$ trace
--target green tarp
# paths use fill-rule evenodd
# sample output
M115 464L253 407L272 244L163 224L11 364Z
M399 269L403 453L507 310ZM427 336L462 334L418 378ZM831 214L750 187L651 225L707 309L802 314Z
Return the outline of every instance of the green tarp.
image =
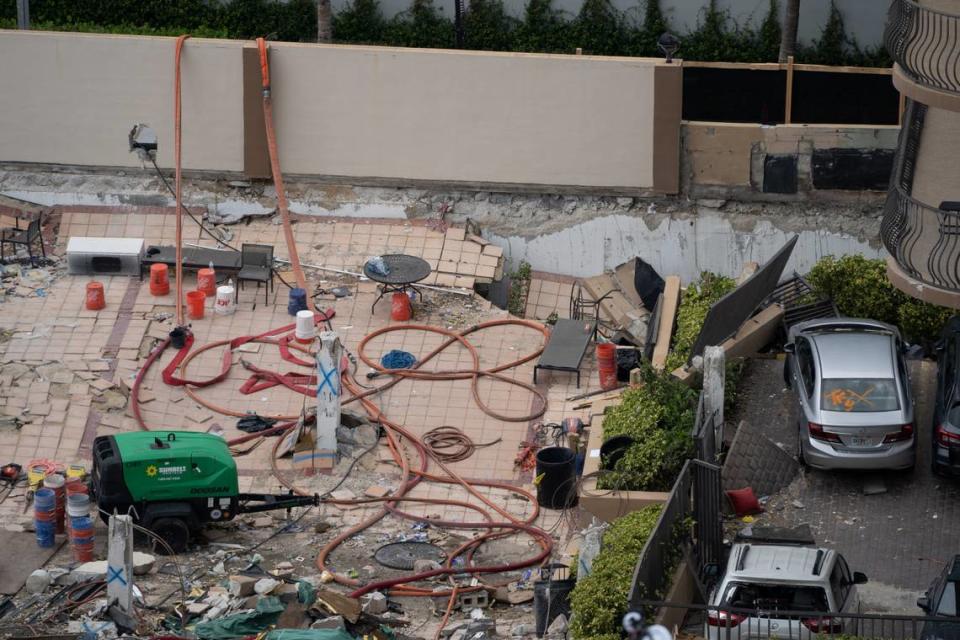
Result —
M202 640L226 640L239 637L256 635L265 630L276 623L281 613L286 609L277 597L266 597L259 600L255 610L236 614L222 618L197 624L194 631L195 635Z
M337 629L277 629L266 633L263 640L354 640L354 637L346 631Z

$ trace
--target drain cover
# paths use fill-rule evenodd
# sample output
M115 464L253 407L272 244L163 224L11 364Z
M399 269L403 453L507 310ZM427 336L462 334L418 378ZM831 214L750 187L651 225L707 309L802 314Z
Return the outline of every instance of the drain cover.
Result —
M433 560L442 563L446 560L446 553L438 546L424 542L409 541L391 543L381 546L375 553L375 560L382 565L390 568L402 570L412 570L416 560L425 559Z

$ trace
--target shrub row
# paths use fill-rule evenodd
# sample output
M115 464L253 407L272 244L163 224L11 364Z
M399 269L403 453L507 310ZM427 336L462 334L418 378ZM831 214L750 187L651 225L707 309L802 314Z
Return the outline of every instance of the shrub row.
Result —
M952 314L952 310L920 301L905 294L893 286L886 275L886 262L881 259L869 259L861 255L847 255L838 259L832 256L821 258L806 277L817 292L832 297L840 313L846 316L879 320L899 327L905 340L929 347L937 338L941 329Z
M246 39L261 36L288 41L315 41L317 32L315 0L177 0L31 0L31 16L37 29L166 35L184 33L207 36ZM520 20L507 14L502 0L471 0L464 22L466 49L572 53L578 48L590 55L660 56L656 43L662 33L675 30L661 10L660 0L637 0L638 5L623 13L608 0L585 0L576 16L554 9L551 0L528 0ZM388 20L383 16L379 0L355 0L333 16L334 36L337 42L435 48L447 48L455 46L454 22L431 0L412 0L409 9ZM708 0L696 28L682 35L681 57L691 60L754 62L777 60L780 40L779 0L769 0L766 14L757 26L737 24L715 0ZM797 51L797 61L837 65L890 66L890 60L883 48L863 49L846 32L841 12L834 6L819 39ZM0 0L0 27L15 27L16 0Z
M571 595L571 605L572 617L570 629L574 638L597 640L620 640L620 621L625 613L635 564L646 542L651 535L662 510L662 505L652 505L617 519L603 536L601 548L592 565L590 574L579 578Z

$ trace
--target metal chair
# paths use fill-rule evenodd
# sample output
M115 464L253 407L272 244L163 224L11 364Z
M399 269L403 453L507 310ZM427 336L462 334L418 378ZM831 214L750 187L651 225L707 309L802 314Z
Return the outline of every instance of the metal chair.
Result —
M274 273L273 269L274 249L273 245L251 244L244 243L241 248L241 267L237 275L238 286L235 293L235 301L239 300L239 291L243 286L243 281L255 281L259 290L260 284L265 283L265 302L269 302L269 294L274 288Z
M28 227L23 230L16 228L8 228L0 231L0 261L5 260L5 246L9 244L14 246L19 245L26 246L30 257L31 263L34 261L33 248L33 243L39 239L42 256L45 260L45 248L42 237L42 214L38 214L37 218L29 223Z

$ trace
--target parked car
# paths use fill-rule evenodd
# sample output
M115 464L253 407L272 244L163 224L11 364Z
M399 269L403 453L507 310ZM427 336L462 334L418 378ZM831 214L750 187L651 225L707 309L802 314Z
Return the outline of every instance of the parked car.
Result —
M844 318L808 320L791 327L785 347L787 357L783 368L786 384L793 389L798 408L798 460L803 464L822 469L906 469L914 466L916 454L913 403L910 380L903 355L905 347L898 330L891 325L871 320Z
M924 639L932 639L955 640L960 639L960 624L956 620L960 607L958 607L958 583L960 583L960 554L949 561L927 591L924 596L917 600L918 607L931 617L948 616L955 619L941 622L928 621L924 623L919 638Z
M748 544L738 543L733 545L726 572L719 586L711 595L705 629L705 637L709 640L739 640L747 638L777 638L781 640L813 640L835 634L856 632L856 620L836 615L842 613L860 613L860 601L856 586L868 581L863 573L852 573L842 555L836 551L818 547L777 544Z
M932 467L934 474L960 476L960 378L960 316L955 316L949 320L942 330L940 339L937 344L937 383L933 415L932 438Z

